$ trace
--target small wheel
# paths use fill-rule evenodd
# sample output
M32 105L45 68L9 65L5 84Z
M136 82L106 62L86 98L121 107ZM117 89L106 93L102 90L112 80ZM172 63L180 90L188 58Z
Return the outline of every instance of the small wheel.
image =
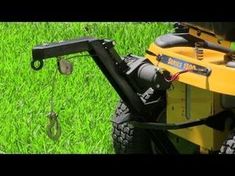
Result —
M130 123L126 122L120 124L116 123L115 124L115 119L119 118L126 115L131 115L127 106L121 101L117 108L114 116L113 129L112 137L113 139L113 144L115 152L115 153L120 154L139 154L143 154L152 153L151 141L148 135L145 130L133 127Z
M232 132L228 137L223 143L220 149L219 155L220 154L235 154L235 130L232 131Z

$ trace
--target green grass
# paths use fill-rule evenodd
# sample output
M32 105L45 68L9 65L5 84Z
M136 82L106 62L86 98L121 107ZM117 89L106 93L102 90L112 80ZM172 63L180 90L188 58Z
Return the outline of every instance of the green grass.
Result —
M54 58L46 61L43 69L37 72L31 69L30 65L31 57L31 50L34 46L39 44L77 38L84 36L92 36L98 38L106 38L116 40L116 48L120 55L125 55L131 53L142 56L149 45L157 36L171 31L172 27L170 23L0 23L0 90L1 94L0 99L1 104L0 109L0 153L84 153L114 153L112 146L111 131L111 125L110 120L119 98L116 93L90 57L83 57L71 59L74 65L74 73L70 76L57 75L55 97L55 109L59 114L59 118L62 129L62 135L59 141L55 142L49 139L45 131L48 122L47 115L50 110L50 96L52 76L56 67L56 62Z

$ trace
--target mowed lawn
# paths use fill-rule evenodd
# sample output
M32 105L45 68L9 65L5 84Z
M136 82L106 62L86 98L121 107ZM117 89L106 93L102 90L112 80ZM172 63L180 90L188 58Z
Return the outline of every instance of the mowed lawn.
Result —
M57 67L55 59L45 60L43 69L37 72L31 69L30 65L32 49L35 45L77 38L87 36L112 39L116 41L116 49L120 55L132 54L143 56L150 43L154 41L157 36L172 31L172 23L110 23L106 22L94 23L77 22L71 23L41 23L1 23L0 25L0 93L0 153L22 153L26 154L37 153L56 153L101 154L113 153L111 133L112 129L110 121L118 101L119 97L90 57L85 56L71 59L74 65L74 69L73 74L69 76L57 75L55 87L55 110L59 115L59 119L62 130L62 135L58 141L53 141L46 135L46 127L48 123L47 115L50 110L50 104L52 76Z

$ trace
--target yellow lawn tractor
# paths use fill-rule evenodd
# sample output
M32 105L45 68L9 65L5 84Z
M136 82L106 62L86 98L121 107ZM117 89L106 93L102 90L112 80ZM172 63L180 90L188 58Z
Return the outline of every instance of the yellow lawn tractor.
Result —
M235 154L235 133L234 129L235 123L234 113L235 103L235 42L235 23L223 22L182 22L174 24L175 32L160 36L152 43L146 51L145 58L130 54L124 57L119 56L114 47L115 45L114 41L105 39L85 38L43 45L35 46L32 51L33 58L30 64L34 70L40 70L43 66L44 60L48 58L57 57L58 67L61 73L65 73L72 68L61 56L83 52L88 52L120 96L121 100L112 119L113 131L112 135L115 152L123 154L132 153L177 154L207 153L208 154ZM52 113L52 118L56 119L56 114Z

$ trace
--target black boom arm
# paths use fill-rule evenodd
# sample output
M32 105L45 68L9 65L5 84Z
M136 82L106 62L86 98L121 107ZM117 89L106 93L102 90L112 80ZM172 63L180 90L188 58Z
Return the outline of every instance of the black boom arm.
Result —
M128 64L124 59L120 57L114 48L115 43L111 40L88 38L80 39L48 44L37 46L33 48L32 53L33 59L31 65L33 69L38 70L43 67L43 60L54 57L64 56L65 55L83 52L88 52L102 71L122 99L128 106L131 110L136 112L139 114L146 114L147 112L146 105L141 98L137 92L138 88L138 83L140 79L146 82L147 79L150 86L154 87L159 79L163 77L153 65L147 62L145 58L136 57L136 60L132 55L132 62ZM170 83L168 83L159 88L162 90L169 88ZM35 66L37 62L40 63L38 67ZM151 69L142 69L144 68L151 67Z

